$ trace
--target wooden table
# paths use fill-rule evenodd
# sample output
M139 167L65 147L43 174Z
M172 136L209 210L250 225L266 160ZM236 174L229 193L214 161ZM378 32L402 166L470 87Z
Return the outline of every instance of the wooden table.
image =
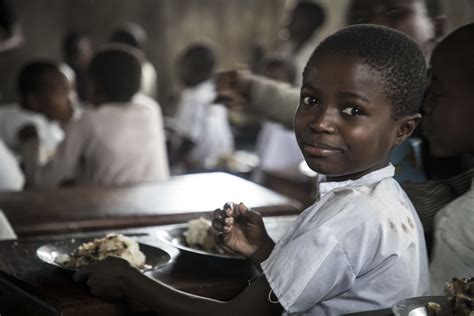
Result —
M15 315L60 315L64 316L81 315L99 315L104 316L127 315L138 310L144 310L131 302L109 303L91 296L87 287L83 284L72 282L72 272L61 269L43 262L36 256L36 250L40 245L70 238L90 238L105 235L108 231L96 231L84 233L41 236L33 238L23 238L16 241L6 241L0 242L0 315L4 316ZM196 254L171 248L160 242L156 237L156 230L167 228L161 227L136 228L120 231L127 234L146 235L138 237L139 241L165 249L175 258L172 263L148 275L175 288L191 293L221 300L227 300L233 298L248 285L248 280L254 277L258 271L247 261L223 259ZM282 217L265 219L269 233L275 232L279 233L277 229L287 227L293 218L281 222ZM275 220L273 228L269 222Z
M82 187L39 190L9 193L0 193L0 207L8 218L18 236L26 236L98 229L106 229L158 225L183 222L214 210L229 201L242 202L260 212L265 216L297 214L301 211L300 203L249 181L229 174L216 172L177 176L165 181L150 183L127 187L113 188Z

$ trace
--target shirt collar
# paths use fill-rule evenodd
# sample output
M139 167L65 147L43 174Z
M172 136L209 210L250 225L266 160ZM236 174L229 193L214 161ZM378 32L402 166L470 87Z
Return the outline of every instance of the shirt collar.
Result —
M337 188L344 187L355 187L365 185L369 183L373 183L378 182L385 178L393 177L395 172L395 168L391 163L385 167L371 172L355 180L350 180L338 182L326 182L326 176L319 176L319 192L320 198L324 197L327 193Z

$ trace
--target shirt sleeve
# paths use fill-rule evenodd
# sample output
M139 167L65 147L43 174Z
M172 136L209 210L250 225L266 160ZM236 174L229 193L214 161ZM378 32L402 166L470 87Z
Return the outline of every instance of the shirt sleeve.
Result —
M252 76L250 79L250 108L263 115L268 119L276 121L283 124L287 127L291 129L293 128L293 118L299 103L300 93L299 88L293 87L287 84L268 79L260 76Z
M59 146L55 154L46 165L40 166L38 159L40 147L38 142L28 142L22 146L22 154L26 178L28 185L35 187L55 187L63 181L71 178L75 176L80 163L81 156L84 152L85 145L87 144L92 127L90 123L89 115L84 115L76 121L71 122L67 129L65 138Z
M338 295L350 289L355 280L355 276L347 257L337 238L325 227L321 226L307 231L292 240L281 248L276 248L268 259L262 263L262 269L274 293L285 310L290 313L302 313L308 310L321 301Z

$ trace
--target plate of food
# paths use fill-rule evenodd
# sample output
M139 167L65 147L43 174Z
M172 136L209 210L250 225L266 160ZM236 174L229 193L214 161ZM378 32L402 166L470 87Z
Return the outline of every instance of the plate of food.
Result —
M211 221L202 217L194 219L186 223L166 226L156 232L156 236L164 243L185 251L213 257L229 259L244 260L245 258L224 248L217 242L216 233L212 227Z
M170 254L165 250L142 243L138 242L132 238L119 234L111 233L102 238L88 239L70 239L51 243L40 246L36 252L39 259L49 264L68 270L74 271L88 264L105 258L108 256L117 256L123 258L128 261L135 267L145 272L157 269L162 266L168 264L171 260Z
M156 232L158 239L166 244L184 251L207 256L219 258L241 260L245 260L245 258L223 247L217 242L215 230L212 227L211 221L203 217L190 220L186 223L165 226ZM264 218L264 222L268 233L275 242L284 234L292 222L295 220L296 216L281 216L279 217Z
M446 288L447 296L427 296L410 298L402 300L396 303L392 308L393 313L397 316L442 316L455 315L468 316L472 315L473 311L472 307L473 303L474 278L469 278L463 279L454 277L453 282L447 283Z

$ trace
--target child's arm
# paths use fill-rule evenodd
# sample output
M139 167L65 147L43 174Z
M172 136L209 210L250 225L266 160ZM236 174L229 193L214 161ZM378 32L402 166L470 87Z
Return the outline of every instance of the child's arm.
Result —
M218 231L220 242L226 247L250 259L255 264L259 266L261 262L265 261L273 250L275 244L266 231L261 215L248 208L242 203L238 204L230 203L226 203L223 210L217 209L214 213L213 228Z
M113 257L109 257L99 262L88 265L74 275L75 281L86 281L91 288L91 294L108 300L128 298L139 302L162 315L275 315L281 313L282 308L279 303L272 303L267 299L271 290L264 275L261 276L247 287L243 292L233 299L227 302L219 301L179 291L156 280L149 278L134 268L124 259Z

